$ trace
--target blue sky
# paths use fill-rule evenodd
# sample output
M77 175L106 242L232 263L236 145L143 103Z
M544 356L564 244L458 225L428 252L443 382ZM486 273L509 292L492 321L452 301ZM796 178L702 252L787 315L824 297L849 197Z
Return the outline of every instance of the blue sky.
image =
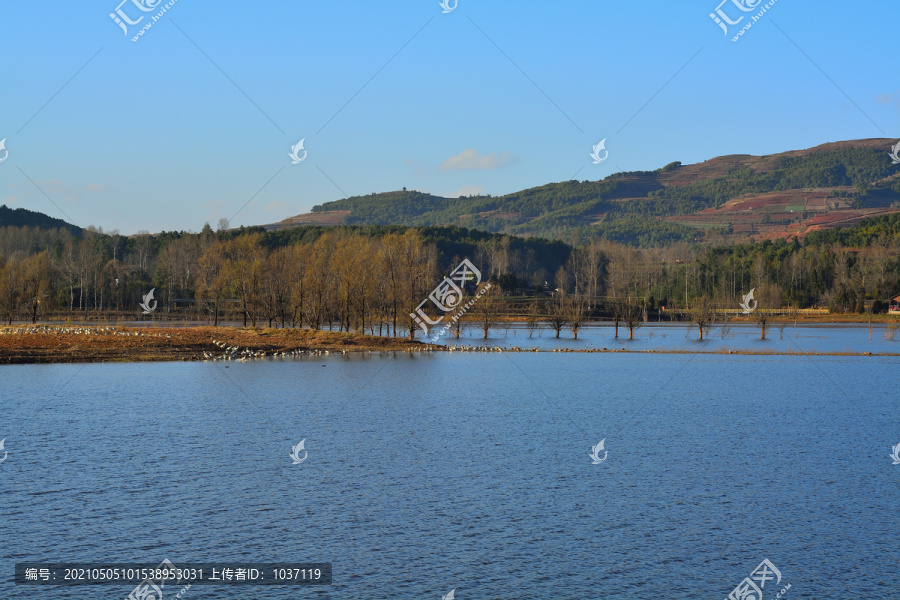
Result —
M858 5L834 1L807 3L778 0L736 43L730 39L766 2L745 13L728 0L720 8L732 20L745 16L726 36L710 17L720 0L617 2L459 1L454 11L444 14L438 0L395 2L288 1L214 2L178 0L135 43L131 39L167 2L146 13L127 0L120 8L131 20L144 19L124 33L109 16L121 0L42 1L0 0L0 139L6 138L7 159L0 165L0 204L36 210L74 222L129 234L142 230L199 230L205 223L233 217L232 226L274 222L343 196L410 188L441 195L501 194L554 181L600 179L616 171L654 169L676 160L691 163L731 153L767 154L845 139L900 136L900 80L896 66L900 3L884 0ZM590 158L591 147L605 137L609 158L596 166ZM287 154L302 137L307 158L295 166Z

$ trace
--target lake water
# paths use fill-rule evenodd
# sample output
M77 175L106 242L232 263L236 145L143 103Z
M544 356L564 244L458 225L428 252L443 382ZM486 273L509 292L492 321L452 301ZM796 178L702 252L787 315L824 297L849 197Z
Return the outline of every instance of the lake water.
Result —
M884 327L874 324L870 334L867 327L853 324L789 325L782 327L769 326L765 340L761 338L760 331L754 324L736 324L723 328L717 325L705 333L702 341L698 340L698 330L683 323L649 323L635 330L634 339L628 340L628 329L620 325L618 339L612 325L604 323L580 329L577 340L568 328L562 331L559 338L546 325L534 331L520 324L492 329L486 341L482 331L473 326L466 328L458 340L451 335L441 336L437 343L455 346L490 346L495 347L549 350L625 349L635 351L655 350L660 351L712 352L723 350L774 352L795 352L900 353L900 330L889 340Z
M900 595L900 511L897 504L900 470L887 455L900 440L897 358L643 354L397 353L232 363L172 363L0 366L0 433L9 454L0 471L0 599L124 599L134 586L16 587L9 582L16 562L202 562L206 561L333 562L334 586L299 589L192 587L183 599L439 599L455 588L456 599L723 599L767 557L782 572L782 582L765 586L766 600L790 583L786 598L897 599ZM596 466L587 455L602 438L609 458ZM288 453L303 438L309 455L295 466Z

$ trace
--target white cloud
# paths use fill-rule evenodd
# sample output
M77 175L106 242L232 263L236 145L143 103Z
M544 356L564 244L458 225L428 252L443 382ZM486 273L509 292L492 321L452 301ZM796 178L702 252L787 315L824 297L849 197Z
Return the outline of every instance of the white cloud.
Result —
M480 154L474 149L470 148L464 150L460 153L447 159L438 169L442 171L454 170L496 169L516 159L511 153L507 151L502 153Z
M900 92L892 94L878 94L875 99L878 104L885 105L896 104L897 107L900 108Z
M107 184L99 183L95 183L91 182L84 187L85 191L94 192L103 192L108 190Z

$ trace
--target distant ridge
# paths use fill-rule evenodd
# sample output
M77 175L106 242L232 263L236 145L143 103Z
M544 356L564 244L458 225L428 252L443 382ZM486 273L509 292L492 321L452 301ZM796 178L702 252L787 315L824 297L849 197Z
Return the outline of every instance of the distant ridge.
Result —
M681 241L692 242L741 243L753 240L801 238L812 231L852 225L867 217L900 212L900 165L893 165L888 154L895 139L878 138L832 142L807 149L762 156L739 154L723 156L687 166L676 161L653 171L616 173L599 181L572 181L552 183L500 196L446 198L416 191L396 191L352 197L312 207L312 212L263 226L269 230L308 225L366 225L457 226L509 234L570 239L572 234L599 235L615 241L643 246L659 246Z
M51 217L42 213L22 208L12 209L4 205L0 205L0 227L23 227L25 226L44 229L58 229L56 228L68 229L73 235L82 235L82 229L63 220Z

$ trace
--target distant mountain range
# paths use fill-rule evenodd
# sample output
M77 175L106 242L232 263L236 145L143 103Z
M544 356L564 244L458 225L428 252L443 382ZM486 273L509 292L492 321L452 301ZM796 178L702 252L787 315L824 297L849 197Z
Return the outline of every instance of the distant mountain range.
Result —
M674 162L654 171L617 173L599 181L572 181L553 183L496 197L482 196L447 198L406 190L352 197L316 206L309 212L264 227L271 230L307 225L366 225L457 226L525 236L533 235L570 240L574 236L600 235L615 241L649 247L681 241L722 243L804 236L811 231L852 225L864 218L900 211L900 165L893 163L889 155L894 139L865 139L830 143L808 149L763 156L729 155L690 165Z
M728 155L688 166L675 162L653 171L617 173L599 181L569 181L549 184L500 196L441 197L414 191L398 191L352 197L314 207L312 212L262 226L268 230L280 230L307 225L377 225L461 227L490 232L570 241L598 235L614 241L646 247L661 246L678 242L739 243L769 239L802 238L813 231L852 226L864 218L900 212L900 164L894 164L889 154L894 139L866 139L829 143L809 149L764 156ZM64 228L79 236L83 229L40 212L0 206L0 227Z

